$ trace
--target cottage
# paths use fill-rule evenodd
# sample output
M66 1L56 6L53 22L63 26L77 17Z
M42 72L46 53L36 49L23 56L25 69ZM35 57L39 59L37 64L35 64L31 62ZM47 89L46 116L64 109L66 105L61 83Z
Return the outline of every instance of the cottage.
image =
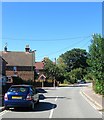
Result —
M35 62L35 69L37 73L38 74L42 74L44 71L44 62Z
M31 51L29 47L29 45L27 45L25 49L26 50L22 52L14 51L8 51L6 46L4 49L5 50L0 52L2 54L2 58L9 64L6 64L6 75L9 76L17 76L24 80L34 80L34 69L35 55L35 51Z

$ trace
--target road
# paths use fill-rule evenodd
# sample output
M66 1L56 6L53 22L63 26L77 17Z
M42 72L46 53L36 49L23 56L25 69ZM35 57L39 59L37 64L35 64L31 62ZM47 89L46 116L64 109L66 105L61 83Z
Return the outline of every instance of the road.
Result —
M5 111L0 114L2 114L2 118L102 118L102 115L88 103L85 99L80 93L81 87L60 87L56 88L52 88L48 90L42 91L40 91L40 103L36 105L34 111L24 110L5 110Z

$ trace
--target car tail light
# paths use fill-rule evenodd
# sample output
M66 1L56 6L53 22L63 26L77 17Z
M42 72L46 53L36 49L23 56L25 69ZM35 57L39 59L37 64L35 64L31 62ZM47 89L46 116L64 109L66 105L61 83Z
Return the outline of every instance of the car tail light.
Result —
M32 100L32 96L29 94L28 93L26 100Z
M8 96L7 93L5 93L4 100L8 100Z

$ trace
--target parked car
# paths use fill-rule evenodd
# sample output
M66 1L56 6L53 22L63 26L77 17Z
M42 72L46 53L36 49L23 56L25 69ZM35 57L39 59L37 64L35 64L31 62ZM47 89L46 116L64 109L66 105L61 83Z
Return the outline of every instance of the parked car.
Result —
M39 103L39 95L37 91L37 89L36 89L31 85L13 85L8 89L7 93L5 93L4 99L4 103L5 109L13 108L22 107L27 107L31 109L32 110L34 110L35 104L35 103Z
M77 83L79 84L83 84L87 82L84 80L78 80Z

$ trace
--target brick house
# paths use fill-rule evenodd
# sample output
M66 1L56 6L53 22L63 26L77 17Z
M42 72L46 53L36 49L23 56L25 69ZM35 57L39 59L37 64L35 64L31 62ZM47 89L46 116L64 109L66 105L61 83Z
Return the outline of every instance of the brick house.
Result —
M36 72L39 76L38 80L39 79L41 79L41 76L44 77L45 80L46 78L44 74L44 62L42 61L40 62L35 62L35 68Z
M35 62L35 69L37 73L38 74L42 74L44 71L44 62Z
M43 61L37 62L35 62L35 68L37 75L38 73L39 77L40 80L41 76L45 78L43 79L46 79L44 68L44 60L48 58L49 59L48 57L44 57ZM56 58L55 61L54 60L53 64L56 64Z
M26 50L22 52L10 51L7 50L7 47L4 48L4 51L1 52L2 56L2 58L9 64L6 64L6 75L9 76L17 76L24 80L34 80L34 71L35 55L35 51L31 51L29 47L29 45L27 45L25 49Z

